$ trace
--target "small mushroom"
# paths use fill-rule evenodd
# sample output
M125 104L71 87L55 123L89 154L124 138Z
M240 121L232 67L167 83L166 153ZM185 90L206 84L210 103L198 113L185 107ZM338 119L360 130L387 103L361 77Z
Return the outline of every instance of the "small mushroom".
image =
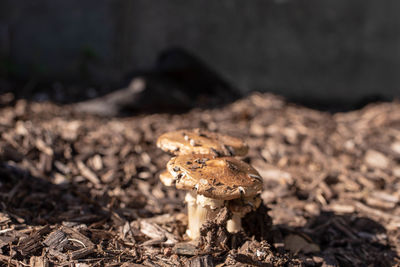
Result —
M262 201L259 195L255 195L257 196L244 198L236 199L232 200L228 202L228 208L232 213L232 219L227 222L227 228L228 232L235 233L239 232L242 229L241 224L241 219L248 213L257 209L260 205Z
M172 186L174 184L175 180L175 179L168 170L164 170L164 171L160 173L159 177L161 182L166 186Z
M177 178L175 182L176 188L188 191L185 200L188 204L188 213L189 223L187 233L191 239L197 239L200 235L200 228L206 220L215 217L220 209L224 206L228 206L233 213L233 217L227 224L228 231L233 232L238 232L241 228L241 218L251 210L252 205L256 208L259 197L258 195L262 189L262 179L256 170L246 163L233 157L215 157L210 154L193 154L189 155L180 155L171 159L167 164L167 168L172 175Z
M157 141L157 146L163 150L177 155L184 154L212 154L216 156L243 156L247 154L248 148L247 144L243 140L234 137L200 129L195 129L191 130L180 130L166 133L160 136Z

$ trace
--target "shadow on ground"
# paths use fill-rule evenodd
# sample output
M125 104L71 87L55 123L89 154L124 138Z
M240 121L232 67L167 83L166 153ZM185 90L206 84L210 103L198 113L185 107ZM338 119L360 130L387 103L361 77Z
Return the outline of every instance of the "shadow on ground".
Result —
M16 99L24 98L42 101L50 101L61 104L71 104L77 112L87 113L104 116L120 116L141 113L168 112L183 112L193 108L206 108L219 107L236 100L242 96L238 89L233 86L212 68L190 52L180 47L172 47L159 54L153 68L130 73L119 83L110 85L106 88L93 87L88 83L83 82L77 86L72 85L66 86L60 83L49 84L36 82L34 79L25 83L6 86L7 82L3 80L3 86L0 85L0 91L6 91L7 86L15 95Z
M310 253L316 261L322 261L329 266L363 266L367 265L374 266L393 266L395 258L400 256L390 248L386 230L380 223L369 218L352 215L340 215L329 212L323 212L318 216L310 218L304 227L296 228L292 228L284 226L278 226L284 236L288 237L289 235L298 234L311 244L316 244L319 248L321 252L314 252ZM294 247L300 248L303 244L294 244ZM300 242L291 238L290 242ZM308 244L305 249L310 249Z

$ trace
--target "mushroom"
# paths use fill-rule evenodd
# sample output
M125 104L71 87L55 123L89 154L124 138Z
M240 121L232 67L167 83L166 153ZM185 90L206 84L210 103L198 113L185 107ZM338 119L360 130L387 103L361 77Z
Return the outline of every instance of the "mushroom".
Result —
M241 224L241 219L248 213L257 209L260 205L262 201L260 195L255 195L257 196L244 198L236 199L232 200L228 202L228 208L232 213L232 219L227 221L227 228L228 232L232 233L236 233L240 231L242 229Z
M157 146L163 150L177 155L184 154L212 154L216 156L243 156L247 154L248 148L247 144L245 142L238 138L209 131L200 129L194 129L192 130L180 130L166 133L160 136L157 141Z
M175 181L175 179L168 170L164 170L164 171L160 173L159 177L161 182L166 186L168 186L168 187L173 185Z
M250 211L249 207L256 207L259 197L258 195L262 189L262 179L256 170L246 163L233 157L216 157L210 154L192 154L188 155L180 155L171 159L166 166L168 170L176 180L175 181L176 188L189 191L184 199L188 204L188 213L189 223L187 233L191 239L197 239L200 235L200 229L207 219L213 218L223 206L228 206L233 213L232 219L228 221L227 226L228 231L233 232L238 232L241 228L241 219L246 213Z

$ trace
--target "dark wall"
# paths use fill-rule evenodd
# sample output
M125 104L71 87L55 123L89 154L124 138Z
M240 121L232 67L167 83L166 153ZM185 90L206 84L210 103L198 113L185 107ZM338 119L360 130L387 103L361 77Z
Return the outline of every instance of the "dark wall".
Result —
M7 59L8 70L23 76L35 75L49 79L79 79L88 77L100 82L117 81L125 72L151 67L160 51L171 46L178 45L194 53L245 92L252 90L272 91L291 97L302 97L325 101L330 99L349 101L372 95L399 96L400 74L400 1L346 0L303 0L247 1L235 0L205 1L89 0L85 1L69 0L49 0L27 1L3 0L0 4L0 47L3 60Z

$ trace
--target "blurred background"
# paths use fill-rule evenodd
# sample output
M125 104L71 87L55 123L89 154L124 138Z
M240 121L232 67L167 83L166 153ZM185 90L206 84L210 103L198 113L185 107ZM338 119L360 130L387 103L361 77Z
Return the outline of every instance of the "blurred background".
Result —
M152 86L155 95L162 95L171 90L178 90L177 97L169 100L184 102L202 90L220 90L221 85L231 88L218 95L224 99L230 94L245 95L253 91L272 92L298 102L319 108L331 110L355 108L371 101L382 100L392 100L400 95L400 32L399 1L345 0L324 1L314 0L293 0L241 1L237 0L205 1L89 0L85 1L39 0L35 1L1 0L0 5L0 63L1 91L14 91L16 96L31 96L40 100L52 99L61 102L80 101L101 96L118 89L128 87L132 78L145 75L146 79L167 81ZM188 106L195 106L202 101L196 101ZM215 82L201 83L210 79Z

